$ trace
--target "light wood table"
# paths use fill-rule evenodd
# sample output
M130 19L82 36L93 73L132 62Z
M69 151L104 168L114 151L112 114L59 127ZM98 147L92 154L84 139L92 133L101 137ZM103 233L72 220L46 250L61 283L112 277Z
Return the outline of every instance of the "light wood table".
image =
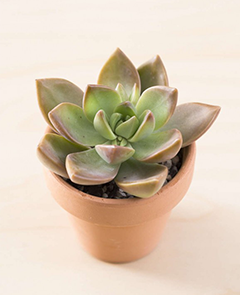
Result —
M7 295L55 295L76 294L135 295L155 294L178 295L231 295L240 294L240 96L240 27L239 23L240 1L208 0L134 1L124 0L120 2L107 0L77 1L37 1L0 1L0 81L1 104L0 113L1 127L0 154L1 159L0 196L0 294ZM45 186L41 165L36 156L35 150L46 126L38 109L34 79L46 77L62 77L74 82L84 89L88 83L95 83L101 66L116 47L120 47L137 66L156 54L160 54L168 71L170 85L179 89L179 103L196 101L223 106L220 116L209 131L197 142L198 153L195 173L191 188L184 199L174 210L160 244L152 254L131 264L113 265L101 262L91 257L81 249L71 229L65 213L55 202Z

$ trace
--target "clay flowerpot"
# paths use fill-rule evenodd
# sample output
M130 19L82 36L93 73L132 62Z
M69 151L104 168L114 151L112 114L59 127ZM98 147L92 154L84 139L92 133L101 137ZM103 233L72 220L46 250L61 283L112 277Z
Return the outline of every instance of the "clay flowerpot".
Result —
M183 149L183 163L177 175L154 196L146 199L134 198L136 199L108 199L92 196L84 193L78 190L67 183L59 176L45 169L47 184L55 200L68 212L74 227L78 235L84 249L100 260L117 263L129 262L143 257L152 251L158 243L162 232L173 208L179 203L186 193L191 183L194 167L196 148L195 143Z

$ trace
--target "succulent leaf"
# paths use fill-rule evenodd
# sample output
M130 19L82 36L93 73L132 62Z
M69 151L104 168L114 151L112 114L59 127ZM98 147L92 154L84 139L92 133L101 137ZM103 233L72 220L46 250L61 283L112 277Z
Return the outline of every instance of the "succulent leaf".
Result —
M132 117L126 121L121 123L121 124L116 127L115 132L116 134L125 138L126 139L127 139L133 136L133 135L136 131L139 125L139 120L135 117L137 116L134 116Z
M114 89L117 86L118 82L122 84L126 91L128 96L130 95L135 82L140 89L140 80L138 72L132 63L124 53L118 48L110 57L103 67L99 75L98 80L98 84L106 85Z
M160 130L159 130L142 140L135 143L131 143L133 148L135 149L135 154L132 156L139 161L150 163L157 163L165 161L172 158L177 154L180 149L182 145L182 137L180 132L176 128L171 130L161 132Z
M111 140L111 145L118 145L118 140L116 139L112 141Z
M122 101L123 102L128 100L128 96L126 91L122 84L120 83L118 83L116 87L116 91L117 91Z
M155 130L156 130L163 126L169 119L172 115L175 109L177 102L177 90L178 89L164 86L156 86L148 89L144 91L139 100L136 106L136 110L140 116L145 110L150 110L153 114L155 118Z
M101 136L94 128L92 124L87 120L81 107L70 103L62 103L54 108L49 114L50 121L59 133L68 139L80 144L92 146L103 143L107 140Z
M123 138L120 143L120 146L126 147L124 146L132 147L125 138Z
M168 130L173 128L177 128L182 134L183 139L183 143L182 148L189 145L203 135L210 127L213 123L217 117L219 113L221 108L218 106L211 105L200 103L187 103L177 106L177 107L172 117L168 122L161 130Z
M123 115L124 117L128 116L133 117L131 116L136 116L136 110L134 106L133 106L131 102L127 101L120 103L116 108L115 107L114 113L119 113Z
M112 140L114 140L116 137L108 123L105 112L102 110L99 110L95 116L93 124L96 131L98 131L100 135L107 139Z
M95 116L97 112L101 109L105 111L106 115L110 118L114 110L117 106L117 105L121 103L121 99L119 95L115 90L108 87L97 85L88 85L88 86L85 92L83 100L83 109L86 116L89 121L93 122Z
M101 157L104 160L108 163L111 164L118 164L123 162L129 159L134 153L134 149L130 147L114 145L97 145L95 148L97 152Z
M116 130L115 129L119 121L123 118L122 114L118 113L113 113L110 118L110 126L112 130Z
M139 141L146 137L152 133L155 127L155 120L154 116L152 112L148 110L147 110L143 112L139 119L140 121L140 125L138 129L134 135L129 139L130 142L134 142Z
M166 70L161 59L158 54L156 56L151 59L139 67L138 70L139 76L140 74L142 92L146 90L148 88L154 86L167 86L169 85Z
M64 79L49 78L47 79L37 79L36 82L38 101L39 106L44 118L51 128L53 127L48 117L48 113L55 107L59 104L63 102L68 102L76 104L82 107L83 92L81 89L71 82Z
M96 185L106 183L114 179L119 169L120 164L109 164L101 158L98 154L94 148L89 150L77 153L73 153L68 155L66 161L66 168L69 176L72 181L79 184L86 185Z
M75 183L83 185L97 185L109 182L114 179L117 185L126 192L141 198L147 198L155 194L162 186L168 174L168 169L159 163L173 158L181 148L189 145L205 133L215 120L219 113L221 107L199 103L189 103L181 105L176 108L178 92L176 88L168 87L168 78L164 65L158 55L141 65L137 70L129 59L121 50L117 49L104 65L99 75L97 85L88 85L84 94L81 89L69 81L62 79L40 79L36 81L38 100L41 111L48 124L55 132L45 135L39 144L37 150L38 157L45 166L55 173L70 179Z
M78 144L69 141L63 137L57 134L49 133L44 136L40 142L37 148L37 153L38 157L43 164L50 170L61 176L68 178L68 175L66 171L65 164L66 157L69 153L73 153L82 151L87 150L87 148Z
M129 99L134 106L136 105L140 97L140 91L138 85L137 87L137 83L136 85L135 83L133 88Z
M147 198L153 196L162 186L168 174L168 170L165 166L157 164L153 164L143 163L138 161L133 158L131 158L124 162L121 166L115 180L116 184L122 189L130 194L134 195L141 198Z

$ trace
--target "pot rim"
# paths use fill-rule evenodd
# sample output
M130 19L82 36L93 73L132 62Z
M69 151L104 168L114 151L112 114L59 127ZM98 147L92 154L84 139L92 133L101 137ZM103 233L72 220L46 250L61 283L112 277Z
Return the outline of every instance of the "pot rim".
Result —
M99 197L85 193L75 188L65 181L62 177L47 169L48 171L55 180L56 181L71 193L77 194L79 198L88 201L93 202L97 204L104 204L112 206L118 206L122 207L134 205L145 205L150 202L154 201L155 198L159 198L168 194L168 191L172 189L181 179L184 174L186 169L190 164L190 163L194 161L196 152L196 144L195 142L188 146L183 148L183 156L182 165L180 169L174 178L160 189L156 194L148 198L141 198L135 197L137 198L121 199L115 199L105 198Z

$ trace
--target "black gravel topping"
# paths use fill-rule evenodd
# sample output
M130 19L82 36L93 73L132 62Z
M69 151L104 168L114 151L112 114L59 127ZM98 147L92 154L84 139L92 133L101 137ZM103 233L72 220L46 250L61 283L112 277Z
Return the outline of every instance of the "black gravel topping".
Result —
M136 198L136 197L132 195L125 192L117 186L114 180L105 184L90 186L85 185L81 185L74 183L69 179L63 178L66 182L74 187L79 190L83 192L97 197L113 199L117 199ZM179 151L179 152L173 159L160 163L168 168L168 174L167 178L164 183L164 185L165 185L173 179L180 169L182 164L182 150Z

